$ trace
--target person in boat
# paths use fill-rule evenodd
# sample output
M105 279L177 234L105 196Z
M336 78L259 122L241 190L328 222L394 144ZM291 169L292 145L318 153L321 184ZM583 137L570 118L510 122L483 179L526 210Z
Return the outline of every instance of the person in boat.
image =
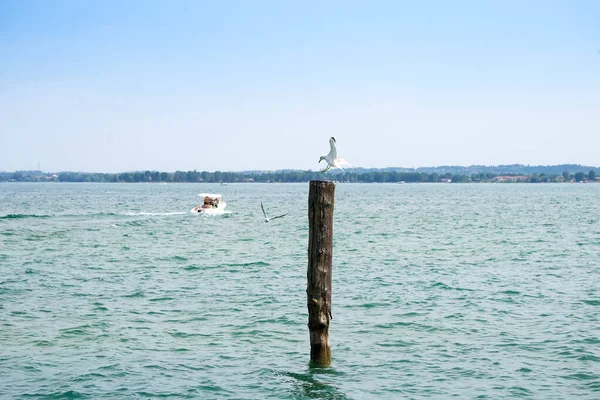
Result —
M219 202L219 198L217 198L219 197L215 198L214 203L214 207L217 208L218 208Z
M204 200L204 202L202 208L212 208L212 202L211 200L207 195Z

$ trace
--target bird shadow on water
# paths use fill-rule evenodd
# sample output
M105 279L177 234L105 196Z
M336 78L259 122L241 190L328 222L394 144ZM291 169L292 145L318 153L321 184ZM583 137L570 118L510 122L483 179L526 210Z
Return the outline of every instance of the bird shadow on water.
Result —
M282 371L276 373L285 379L290 385L290 393L294 398L301 399L316 399L339 400L346 400L350 398L333 385L318 379L319 375L328 375L334 377L344 374L330 367L325 368L309 365L305 371L298 373L296 372Z

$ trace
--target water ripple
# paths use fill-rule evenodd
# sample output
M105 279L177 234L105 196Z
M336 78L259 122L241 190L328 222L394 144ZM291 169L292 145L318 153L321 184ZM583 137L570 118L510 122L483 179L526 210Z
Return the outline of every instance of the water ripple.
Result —
M0 194L0 398L230 398L234 399L487 398L597 399L600 392L599 273L600 241L600 185L336 185L333 291L331 338L333 366L326 369L310 366L306 306L307 184L228 185L226 195L231 213L221 217L205 218L189 213L198 192L223 190L209 185L5 184ZM289 215L265 225L260 208L260 198ZM356 204L371 204L357 213Z

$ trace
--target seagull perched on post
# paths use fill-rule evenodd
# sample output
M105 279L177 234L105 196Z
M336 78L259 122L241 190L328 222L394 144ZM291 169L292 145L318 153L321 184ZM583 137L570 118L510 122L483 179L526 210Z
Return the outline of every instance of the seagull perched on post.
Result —
M288 213L272 217L273 218L268 218L264 209L262 199L261 201L261 207L265 220L264 222L270 222L270 220L282 217L288 214Z
M356 169L342 158L338 158L337 154L336 145L336 141L334 137L331 137L329 141L330 145L330 152L326 155L321 156L319 160L319 164L324 159L328 165L320 172L325 172L332 168L336 168L344 170L341 166L341 164L347 165L354 169Z

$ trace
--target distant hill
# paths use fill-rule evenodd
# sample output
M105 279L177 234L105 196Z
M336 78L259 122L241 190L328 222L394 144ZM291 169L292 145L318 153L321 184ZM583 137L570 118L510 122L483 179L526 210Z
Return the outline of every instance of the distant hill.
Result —
M591 170L599 170L600 167L590 166L586 166L578 164L542 165L534 166L518 164L510 165L486 166L482 165L460 166L444 166L430 167L408 168L393 167L383 168L357 168L356 173L380 172L419 173L430 173L445 174L470 175L482 173L489 173L502 175L507 174L521 174L530 175L535 174L560 175L567 170L571 175L580 172L588 173Z

